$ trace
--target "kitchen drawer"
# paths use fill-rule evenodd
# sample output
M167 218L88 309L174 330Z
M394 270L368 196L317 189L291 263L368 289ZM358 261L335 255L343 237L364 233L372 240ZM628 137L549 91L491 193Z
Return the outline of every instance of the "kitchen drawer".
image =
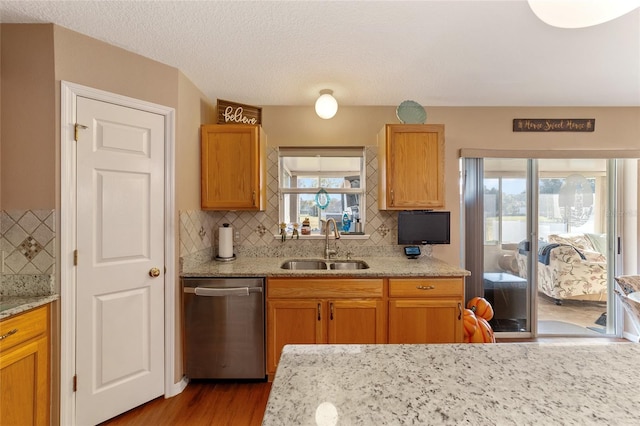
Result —
M447 297L463 297L464 287L464 283L463 278L422 278L420 279L389 279L389 297L416 298Z
M48 325L48 305L40 307L0 321L0 336L7 336L0 341L0 351L4 351L17 345L27 341L46 332Z
M284 278L282 279L269 279L267 285L267 294L269 298L330 298L334 299L341 298L383 298L384 279L332 279L310 278Z

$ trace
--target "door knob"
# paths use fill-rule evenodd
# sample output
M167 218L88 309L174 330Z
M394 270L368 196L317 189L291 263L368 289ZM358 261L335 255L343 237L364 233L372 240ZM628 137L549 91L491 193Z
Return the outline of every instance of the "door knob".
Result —
M149 276L154 278L159 276L160 275L160 271L159 268L154 267L149 270Z

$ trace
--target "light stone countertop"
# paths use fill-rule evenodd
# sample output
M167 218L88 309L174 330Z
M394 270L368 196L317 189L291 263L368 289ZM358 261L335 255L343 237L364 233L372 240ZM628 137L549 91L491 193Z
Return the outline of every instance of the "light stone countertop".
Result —
M52 302L58 300L59 296L56 293L51 295L39 296L0 296L0 320L16 315L26 311Z
M460 425L639 425L640 383L637 367L640 356L640 343L564 343L447 344L419 345L289 345L284 348L272 387L262 425Z
M423 256L417 259L409 259L402 257L354 257L353 260L363 260L369 265L369 269L351 270L288 270L279 268L285 260L298 259L307 259L303 257L294 258L270 257L242 257L230 262L222 262L213 260L184 268L181 273L181 277L240 277L244 276L263 277L333 277L337 276L352 277L458 277L470 275L468 271L454 266L435 258ZM331 259L330 261L341 260L345 259ZM312 259L322 259L317 257Z

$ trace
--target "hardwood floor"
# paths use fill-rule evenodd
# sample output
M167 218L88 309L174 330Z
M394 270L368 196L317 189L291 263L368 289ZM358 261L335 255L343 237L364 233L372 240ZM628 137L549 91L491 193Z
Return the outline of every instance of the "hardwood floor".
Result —
M120 415L101 424L112 426L124 425L131 426L161 426L165 425L214 426L252 426L261 424L271 387L271 382L248 382L244 383L201 381L191 381L184 391L180 394L168 399L161 397Z

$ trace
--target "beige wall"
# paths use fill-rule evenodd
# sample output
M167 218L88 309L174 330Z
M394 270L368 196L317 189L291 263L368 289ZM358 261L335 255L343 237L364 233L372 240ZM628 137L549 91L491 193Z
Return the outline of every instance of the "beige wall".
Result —
M51 25L24 25L2 24L1 74L2 94L1 120L2 124L1 135L2 143L1 170L2 178L1 203L3 209L53 209L55 205L55 147L54 143L55 121L54 87L53 74L54 65L53 48L53 33Z
M640 146L640 108L526 108L488 107L484 108L470 107L426 107L428 123L441 123L445 125L445 173L446 209L451 211L452 224L458 224L460 219L459 171L459 152L461 148L508 149L519 150L594 150L601 149L638 150ZM263 111L263 124L270 146L310 146L329 145L346 146L377 145L376 134L387 123L399 123L395 113L395 107L340 107L335 117L329 120L320 119L315 113L313 107L287 106L264 106ZM558 132L554 133L513 133L512 128L513 118L596 118L595 132L589 133ZM434 255L456 265L461 265L460 244L460 228L454 225L451 230L451 246L434 246Z
M66 81L170 107L176 108L176 181L199 188L199 125L209 121L213 109L206 98L179 70L55 25L11 25L3 24L1 30L2 90L1 107L2 131L1 203L3 209L60 209L60 81ZM177 191L176 200L178 208L199 209L199 192L194 193ZM59 417L59 368L52 368L53 411L52 418L55 423ZM59 312L55 312L53 320L53 366L59 365ZM176 381L183 377L178 327ZM59 272L55 282L59 283Z
M176 187L176 222L178 218L178 210L200 210L200 134L199 130L201 124L210 123L215 117L215 110L206 97L181 71L178 77L178 99L175 153ZM175 292L176 305L175 309L176 315L175 319L176 333L175 368L174 383L180 381L183 375L182 332L182 294L180 286L176 285ZM173 259L175 271L179 271L179 257L176 252L176 258ZM174 227L176 242L179 242L179 228L178 224ZM176 275L176 283L180 282Z

